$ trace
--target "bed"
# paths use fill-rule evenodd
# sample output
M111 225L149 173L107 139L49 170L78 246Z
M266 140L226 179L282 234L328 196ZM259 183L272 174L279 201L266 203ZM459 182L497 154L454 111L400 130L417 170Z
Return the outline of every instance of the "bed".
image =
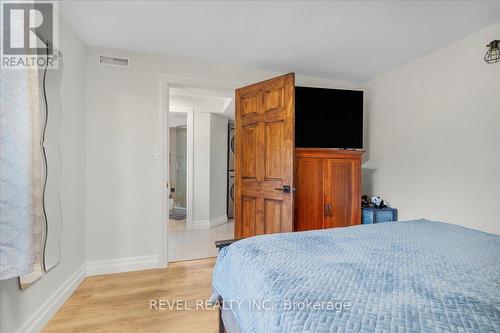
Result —
M222 301L222 329L230 333L313 332L500 332L500 236L449 224L424 220L411 221L292 233L265 235L240 240L220 250L213 275L213 297Z

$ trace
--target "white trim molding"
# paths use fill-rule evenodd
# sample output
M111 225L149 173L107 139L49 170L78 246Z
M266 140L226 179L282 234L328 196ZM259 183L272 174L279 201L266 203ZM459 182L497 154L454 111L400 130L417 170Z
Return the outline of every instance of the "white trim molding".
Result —
M197 221L193 221L191 229L194 230L205 229L209 229L210 223L210 221L208 220L195 220Z
M227 222L228 220L226 215L222 216L221 216L207 220L203 220L193 221L192 229L209 229Z
M210 228L212 228L216 226L220 225L227 222L228 221L227 216L228 215L225 215L210 219Z
M86 266L83 264L34 312L18 329L15 333L35 333L40 332L49 321L80 285L86 277Z
M160 120L158 128L161 140L158 144L160 148L160 163L157 163L157 176L158 180L157 185L158 219L157 232L158 238L157 242L158 246L158 268L167 267L168 263L168 231L169 211L168 213L170 188L169 179L169 128L169 103L168 82L160 77L159 84L159 118Z
M186 181L186 208L187 206L186 215L186 229L190 231L193 227L194 195L194 110L192 109L187 112L187 123L186 134L187 138L186 157L186 170L187 174Z
M127 272L134 271L157 268L159 267L158 255L151 255L147 256L137 256L106 260L95 261L87 262L86 267L87 276L91 276L107 274Z
M79 267L51 296L14 332L17 333L35 333L40 332L55 314L77 289L87 276L92 276L106 274L134 271L157 268L159 267L158 255L152 255L148 256L140 256L115 259L98 261L88 262Z

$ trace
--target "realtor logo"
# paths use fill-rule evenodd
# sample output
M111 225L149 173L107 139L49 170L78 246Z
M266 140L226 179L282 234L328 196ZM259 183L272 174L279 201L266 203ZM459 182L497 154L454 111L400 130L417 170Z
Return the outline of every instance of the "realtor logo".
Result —
M58 18L56 10L57 3L51 2L2 1L2 57L1 61L2 67L17 68L23 67L38 68L53 68L57 67L58 28Z

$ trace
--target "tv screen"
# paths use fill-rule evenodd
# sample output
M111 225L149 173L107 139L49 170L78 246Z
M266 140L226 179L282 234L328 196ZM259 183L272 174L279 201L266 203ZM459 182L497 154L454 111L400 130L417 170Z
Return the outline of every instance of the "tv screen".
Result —
M295 87L295 146L303 148L330 148L361 149L363 145L363 91L357 91L332 89L301 87Z

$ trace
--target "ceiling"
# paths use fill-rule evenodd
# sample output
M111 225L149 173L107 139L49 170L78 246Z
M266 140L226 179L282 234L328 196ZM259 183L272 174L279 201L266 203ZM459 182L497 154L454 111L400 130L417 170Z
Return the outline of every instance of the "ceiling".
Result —
M86 45L194 58L224 64L234 64L269 70L356 82L364 82L479 30L500 21L500 1L346 1L342 2L324 1L218 1L181 2L173 1L65 1L60 4L60 10L65 19L78 33Z
M196 112L205 112L219 114L225 117L233 119L234 117L234 104L233 100L234 90L212 90L200 88L182 87L169 87L169 106L171 112L185 112L188 110L193 110Z

